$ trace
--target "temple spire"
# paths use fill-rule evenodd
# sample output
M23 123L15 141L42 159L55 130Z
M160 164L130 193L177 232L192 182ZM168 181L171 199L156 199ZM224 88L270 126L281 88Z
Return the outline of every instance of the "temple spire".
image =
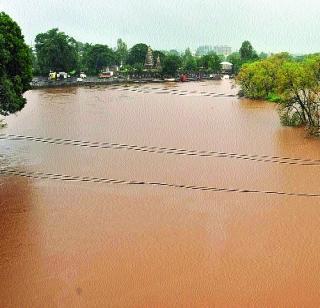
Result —
M160 57L159 54L156 61L156 68L159 69L161 68L161 64Z
M149 69L153 68L154 64L153 55L152 49L150 47L149 45L145 61L145 68Z

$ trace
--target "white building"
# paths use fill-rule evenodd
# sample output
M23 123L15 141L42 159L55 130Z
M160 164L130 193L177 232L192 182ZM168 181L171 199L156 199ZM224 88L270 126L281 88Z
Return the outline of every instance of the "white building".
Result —
M220 63L221 67L222 73L231 73L233 68L233 64L229 62L223 61L225 62L222 62Z

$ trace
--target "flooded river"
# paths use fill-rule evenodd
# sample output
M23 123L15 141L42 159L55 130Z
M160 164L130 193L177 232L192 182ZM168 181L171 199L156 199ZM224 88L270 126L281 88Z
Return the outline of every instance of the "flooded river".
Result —
M320 141L306 137L304 130L281 127L275 105L266 103L239 100L230 80L179 84L150 84L131 86L33 90L25 94L28 102L23 111L7 118L8 126L0 131L4 139L0 141L0 165L4 174L0 178L0 307L6 307L202 307L318 307L320 303L320 197L312 197L320 191L320 148ZM220 191L212 188L226 188Z

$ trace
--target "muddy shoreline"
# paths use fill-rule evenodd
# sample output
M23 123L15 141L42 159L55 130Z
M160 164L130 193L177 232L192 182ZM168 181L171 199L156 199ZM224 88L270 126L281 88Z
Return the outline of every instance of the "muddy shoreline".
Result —
M151 83L155 84L160 83L167 83L169 82L163 79L147 78L134 78L126 79L122 78L116 79L111 78L109 79L101 79L94 77L89 77L80 82L75 78L70 78L66 80L59 80L55 81L44 79L46 78L34 79L31 83L31 89L40 89L51 88L68 87L95 86L104 85L139 84ZM209 80L221 80L222 75L217 75L213 78L202 78L197 80L193 78L185 82L203 82ZM175 78L177 79L172 83L176 82L180 82L179 78Z

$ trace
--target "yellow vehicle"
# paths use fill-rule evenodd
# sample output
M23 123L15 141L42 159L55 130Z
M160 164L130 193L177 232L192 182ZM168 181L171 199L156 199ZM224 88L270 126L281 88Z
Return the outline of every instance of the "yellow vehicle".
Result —
M57 78L57 73L55 72L50 72L49 75L48 79L51 80L56 80Z

